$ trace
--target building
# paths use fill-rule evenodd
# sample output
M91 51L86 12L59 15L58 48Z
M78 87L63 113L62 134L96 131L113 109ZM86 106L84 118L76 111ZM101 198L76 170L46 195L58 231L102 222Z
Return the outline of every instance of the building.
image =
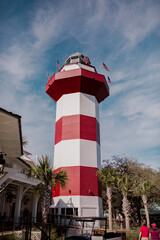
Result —
M3 174L1 170L0 177L0 213L2 218L13 219L17 222L24 216L29 215L35 219L37 214L37 206L38 200L37 196L33 193L33 187L39 184L39 180L33 178L29 179L26 174L28 169L33 163L31 159L23 155L22 139L21 124L21 117L18 115L7 111L7 110L0 108L0 151L1 159L4 159L5 161L3 172Z
M160 226L160 204L156 203L152 203L150 207L148 209L149 213L150 223L156 223L159 228ZM145 219L146 218L145 209L144 208L140 210L142 211L140 211L142 219Z
M54 158L54 165L55 173L61 169L67 172L68 178L67 187L63 190L58 186L54 188L52 193L53 201L52 207L54 208L54 212L60 214L65 214L83 216L98 217L103 215L102 206L101 190L97 175L97 170L101 167L100 148L100 135L99 112L99 103L109 96L109 89L104 76L97 73L95 67L91 65L89 58L79 53L75 53L68 57L64 66L60 70L59 72L55 73L46 85L46 92L56 103L56 118L55 135Z

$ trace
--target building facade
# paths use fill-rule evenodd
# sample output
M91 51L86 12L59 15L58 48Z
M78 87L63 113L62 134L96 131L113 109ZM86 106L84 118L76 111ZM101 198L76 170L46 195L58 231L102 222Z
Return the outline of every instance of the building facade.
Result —
M0 153L5 162L3 172L0 173L0 216L2 220L8 219L12 220L13 218L15 222L19 222L21 217L29 216L36 220L37 212L38 197L34 194L33 187L37 185L40 181L34 178L27 178L27 171L33 163L31 159L23 155L22 137L21 128L21 117L18 115L1 108L0 109Z

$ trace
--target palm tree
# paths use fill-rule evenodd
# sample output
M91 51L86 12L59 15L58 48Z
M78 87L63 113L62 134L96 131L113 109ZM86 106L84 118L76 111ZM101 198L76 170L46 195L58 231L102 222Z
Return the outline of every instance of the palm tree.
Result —
M105 167L104 169L100 170L97 171L97 175L98 175L100 181L105 188L106 190L107 199L109 214L109 229L111 230L113 229L112 218L112 189L115 185L115 169L110 167Z
M28 145L28 141L26 137L24 135L22 138L23 154L29 156L27 155L32 155L32 154L25 150L23 149Z
M13 217L12 214L13 203L14 203L16 198L16 194L11 191L7 191L5 195L6 202L9 203L9 218L12 218Z
M47 228L47 216L49 213L49 209L51 202L51 197L52 185L56 186L58 184L58 182L63 189L66 185L67 178L67 174L66 172L61 170L56 173L53 176L53 171L52 167L50 163L49 157L47 155L45 156L42 155L41 159L37 159L39 160L39 164L31 167L28 172L28 177L34 176L40 179L41 183L37 186L36 190L40 193L41 199L42 220L42 229L46 234ZM42 239L45 239L45 235L44 237L42 233Z
M145 210L146 218L147 222L147 226L150 227L149 211L148 210L147 199L148 195L151 191L154 186L152 182L148 180L149 181L144 181L140 184L139 184L137 188L137 193L138 191L139 195L141 195L143 203Z
M26 137L24 135L22 138L22 144L25 148L26 145L28 145L28 141Z
M130 189L131 184L128 176L124 174L119 174L117 177L117 183L118 187L122 192L123 196L122 205L122 210L125 217L126 229L128 231L130 230L130 226L129 221L131 213L131 208L130 203L127 197L128 193Z

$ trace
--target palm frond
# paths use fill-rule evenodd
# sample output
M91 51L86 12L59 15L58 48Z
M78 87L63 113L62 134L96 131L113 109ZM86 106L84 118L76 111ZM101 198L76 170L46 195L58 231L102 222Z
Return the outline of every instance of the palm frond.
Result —
M22 145L24 146L28 145L28 141L24 135L22 138Z
M60 183L61 187L64 189L66 187L66 183L68 179L67 173L65 171L61 170L56 173L54 173L53 178L53 179L52 183L54 187L59 183Z

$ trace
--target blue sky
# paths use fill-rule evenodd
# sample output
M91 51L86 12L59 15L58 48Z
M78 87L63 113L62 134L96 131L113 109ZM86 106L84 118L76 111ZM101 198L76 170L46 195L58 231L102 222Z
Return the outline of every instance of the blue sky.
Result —
M55 104L45 92L45 86L47 82L47 72L51 77L57 69L56 64L57 58L62 66L69 55L76 52L80 52L89 57L91 62L96 68L99 73L109 76L112 81L110 88L110 97L100 104L101 146L101 159L109 159L114 155L134 157L140 162L147 164L156 169L160 166L160 46L160 0L135 0L131 1L115 0L54 0L50 1L36 0L0 0L0 82L0 106L22 116L22 134L27 137L29 142L27 150L31 152L32 156L46 154L53 158L54 144ZM107 73L102 67L104 61L111 71Z

